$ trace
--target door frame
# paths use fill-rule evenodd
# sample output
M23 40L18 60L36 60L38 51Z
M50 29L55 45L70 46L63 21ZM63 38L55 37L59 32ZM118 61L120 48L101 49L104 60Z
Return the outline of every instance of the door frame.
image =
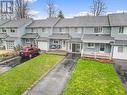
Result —
M71 52L74 53L81 53L82 48L81 47L82 47L82 43L71 43ZM75 44L76 46L76 44L80 46L80 48L79 47L80 51L81 52L73 52L73 44Z
M106 45L105 43L100 43L99 46L99 52L101 53L105 53L105 49ZM101 51L101 47L103 44L104 48L104 51Z

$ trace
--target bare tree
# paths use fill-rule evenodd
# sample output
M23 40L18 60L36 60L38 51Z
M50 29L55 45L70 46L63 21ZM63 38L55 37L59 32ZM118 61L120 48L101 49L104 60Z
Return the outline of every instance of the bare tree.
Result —
M29 0L16 0L15 2L16 16L19 18L28 18L29 17L28 10L29 10L28 7Z
M58 14L59 19L60 18L64 18L64 15L61 9Z
M103 14L103 12L104 14L106 9L106 5L104 1L105 0L93 0L93 4L91 8L91 12L95 15L93 16L98 16Z
M46 4L47 6L47 10L48 16L49 18L57 16L56 15L56 8L53 0L47 0Z

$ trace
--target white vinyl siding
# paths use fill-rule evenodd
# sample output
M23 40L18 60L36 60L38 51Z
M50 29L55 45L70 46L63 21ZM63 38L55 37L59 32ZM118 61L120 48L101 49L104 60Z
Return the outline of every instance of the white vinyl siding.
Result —
M127 60L127 46L114 46L113 54L113 58L118 59L122 59Z

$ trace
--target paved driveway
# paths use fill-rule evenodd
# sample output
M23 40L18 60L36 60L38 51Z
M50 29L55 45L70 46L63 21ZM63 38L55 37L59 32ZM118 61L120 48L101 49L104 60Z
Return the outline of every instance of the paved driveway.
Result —
M127 91L127 80L125 80L125 77L124 72L127 72L127 60L114 59L113 62L114 60L115 65L114 66L116 70L118 75L122 82L124 86L126 91Z
M70 77L71 72L73 67L77 60L76 61L76 57L71 54L70 54L64 59L66 60L64 60L58 65L57 65L55 69L49 73L46 77L41 79L39 83L32 88L26 95L60 95L62 91L63 91L65 86L67 82Z
M0 74L1 74L11 69L11 67L5 66L0 65Z
M121 59L122 60L118 59L114 59L113 62L114 62L116 67L117 67L118 70L120 66L121 70L127 70L127 60L123 60Z

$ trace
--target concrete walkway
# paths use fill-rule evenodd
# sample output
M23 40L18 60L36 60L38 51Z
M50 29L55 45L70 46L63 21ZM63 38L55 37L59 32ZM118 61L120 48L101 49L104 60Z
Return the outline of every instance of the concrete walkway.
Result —
M60 95L64 89L65 86L67 82L70 77L70 75L75 63L76 63L77 59L76 61L77 57L72 54L70 54L64 59L66 60L63 60L60 64L55 67L55 69L50 72L46 77L42 78L38 84L37 84L29 91L28 92L26 95Z
M12 68L7 66L2 65L4 66L0 65L0 74L2 74L6 72Z

